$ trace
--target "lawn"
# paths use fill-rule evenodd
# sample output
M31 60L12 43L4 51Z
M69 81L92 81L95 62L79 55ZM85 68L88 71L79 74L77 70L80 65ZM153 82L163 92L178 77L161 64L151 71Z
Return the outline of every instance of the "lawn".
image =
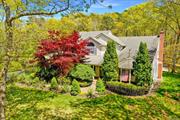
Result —
M118 95L114 94L92 99L82 98L80 96L74 97L74 96L58 94L51 92L47 92L26 88L21 88L12 85L8 85L7 98L7 106L6 111L7 119L12 120L69 120L73 119L78 120L110 120L154 120L176 120L180 119L180 97L178 93L180 93L180 75L177 75L168 73L164 73L164 80L161 85L158 91L151 96L134 97L130 97Z

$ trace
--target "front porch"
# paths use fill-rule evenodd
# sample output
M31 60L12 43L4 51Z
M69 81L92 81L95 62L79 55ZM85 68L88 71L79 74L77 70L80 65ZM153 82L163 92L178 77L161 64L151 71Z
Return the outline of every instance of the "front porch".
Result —
M119 71L119 78L120 82L130 83L135 81L133 80L135 80L133 75L132 74L133 70L132 72L132 69L124 69L120 68Z
M134 76L132 74L132 70L130 69L125 69L119 68L119 77L118 81L128 83L134 82ZM96 75L95 78L102 78L103 76L101 70L101 66L95 65L91 65L91 66L95 72Z

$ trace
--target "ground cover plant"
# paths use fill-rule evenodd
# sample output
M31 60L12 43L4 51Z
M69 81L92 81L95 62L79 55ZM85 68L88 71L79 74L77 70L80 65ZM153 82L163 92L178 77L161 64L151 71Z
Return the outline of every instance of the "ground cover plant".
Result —
M16 120L37 120L52 119L56 120L61 119L78 119L89 120L93 119L98 120L103 118L108 120L117 119L142 120L146 119L147 120L152 120L157 119L162 120L166 119L169 120L180 119L180 112L179 114L180 108L179 97L177 95L180 90L179 85L180 79L180 75L173 74L169 73L164 73L164 80L161 85L158 91L150 96L133 97L129 97L113 94L108 95L97 98L89 99L91 98L82 98L79 96L74 96L52 93L54 92L48 92L32 89L25 87L19 87L12 85L8 85L7 98L7 112L6 110L7 119Z

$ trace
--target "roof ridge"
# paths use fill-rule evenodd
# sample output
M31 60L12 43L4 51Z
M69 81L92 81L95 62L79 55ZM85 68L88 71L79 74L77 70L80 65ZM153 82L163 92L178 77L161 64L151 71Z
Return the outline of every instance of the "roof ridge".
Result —
M109 32L109 30L104 30L100 31L80 31L80 33L85 32Z
M132 37L130 38L137 37L157 37L158 39L158 36L154 36L156 35L152 36L123 36L118 38L129 38Z

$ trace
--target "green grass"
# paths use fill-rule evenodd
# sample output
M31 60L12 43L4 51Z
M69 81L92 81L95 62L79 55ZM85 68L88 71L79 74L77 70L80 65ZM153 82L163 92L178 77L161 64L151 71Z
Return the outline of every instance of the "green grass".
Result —
M8 86L7 97L7 109L6 115L8 120L69 120L82 120L80 119L87 120L120 120L152 120L165 120L163 119L175 120L180 118L180 107L179 98L177 95L180 91L179 92L180 75L175 75L168 73L164 73L164 80L159 90L154 95L147 97L129 97L118 95L109 95L93 99L88 99L67 95L57 94L50 92L46 92L25 88L21 88L14 86Z
M164 81L162 83L160 88L157 92L161 95L165 95L165 96L170 98L172 99L179 100L180 102L180 74L174 74L168 73L164 73Z

